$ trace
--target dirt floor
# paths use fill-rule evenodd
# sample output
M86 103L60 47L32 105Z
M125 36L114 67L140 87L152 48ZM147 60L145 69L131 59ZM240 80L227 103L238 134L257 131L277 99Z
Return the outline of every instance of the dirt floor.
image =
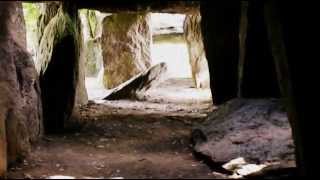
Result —
M213 108L211 103L209 90L197 90L191 87L191 80L170 80L163 83L157 88L150 91L146 96L148 101L130 101L126 100L114 101L92 101L87 105L82 107L78 115L77 126L60 135L46 136L42 141L35 145L30 155L21 163L11 167L8 176L10 178L58 178L62 176L77 178L223 178L221 174L214 172L204 163L195 159L192 153L190 142L190 134L192 126L202 121Z

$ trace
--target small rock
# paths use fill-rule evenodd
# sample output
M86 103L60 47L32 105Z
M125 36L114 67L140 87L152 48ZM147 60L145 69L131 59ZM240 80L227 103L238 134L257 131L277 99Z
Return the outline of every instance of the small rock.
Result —
M230 161L222 166L224 169L229 170L231 171L240 167L241 166L246 164L246 160L245 162L244 158L240 157L242 158L237 158Z
M235 172L237 172L237 174L244 176L250 175L251 174L256 173L262 170L262 169L266 167L266 165L260 165L252 164L248 164L243 166Z
M107 142L109 140L106 138L100 138L99 141L102 142Z
M23 163L24 166L28 166L29 164L25 159Z
M92 142L87 142L87 145L92 145Z
M75 179L75 177L69 176L55 175L57 176L49 176L48 179Z
M97 148L102 149L106 147L103 145L98 145Z
M29 174L25 173L24 176L25 179L35 179Z
M122 177L110 177L112 178L108 178L111 179L125 179Z

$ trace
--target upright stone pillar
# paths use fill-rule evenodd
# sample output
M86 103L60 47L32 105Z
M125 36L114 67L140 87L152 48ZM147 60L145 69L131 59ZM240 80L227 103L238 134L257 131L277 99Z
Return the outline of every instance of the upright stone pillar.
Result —
M103 55L104 67L104 84L106 88L114 88L150 67L151 63L151 50L152 36L150 24L150 15L147 13L121 13L108 16L103 21L102 43L101 41Z
M42 93L42 97L44 117L44 125L47 133L54 133L63 131L65 123L69 120L72 112L75 106L77 89L79 85L79 75L80 39L80 35L79 31L80 27L77 10L70 4L66 2L60 6L57 13L49 22L45 28L40 42L39 51L37 55L37 69L40 76L40 82Z
M280 98L280 93L279 86L277 80L277 76L274 62L273 61L271 50L268 39L267 31L265 23L264 14L263 7L264 9L264 1L249 1L248 5L247 18L247 23L248 21L245 49L244 61L241 68L243 70L242 72L241 87L240 85L241 92L240 96L246 98Z
M194 81L195 86L198 88L210 88L210 78L207 59L206 60L206 55L204 50L203 41L201 30L201 19L200 12L194 12L196 13L186 15L186 18L184 22L184 30L185 38L187 43L189 55L189 60L192 72L192 77Z
M201 26L206 56L208 61L210 76L210 80L213 102L218 105L223 103L233 98L237 97L238 75L239 46L239 32L240 10L240 1L201 1L200 11L202 19Z
M296 150L296 161L300 176L313 178L318 176L318 171L319 153L320 149L317 142L319 128L318 123L318 108L314 102L318 102L319 96L319 89L317 85L319 81L318 66L319 53L316 45L319 32L319 28L314 23L318 22L317 9L318 7L315 1L312 3L288 2L273 0L268 0L265 9L266 21L274 59L276 64L279 81L286 105L287 105L288 114L292 129Z
M0 88L0 171L0 177L4 175L7 165L14 162L18 159L23 158L29 152L31 145L30 143L35 142L42 135L42 110L38 77L31 56L26 50L26 34L21 2L8 1L6 2L0 2Z

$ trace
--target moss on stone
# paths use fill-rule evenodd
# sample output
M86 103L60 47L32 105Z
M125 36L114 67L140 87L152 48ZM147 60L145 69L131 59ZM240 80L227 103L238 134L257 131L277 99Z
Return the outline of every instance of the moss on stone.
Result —
M39 74L44 73L51 59L52 55L53 49L55 46L57 44L64 38L70 35L73 37L77 37L74 39L77 41L78 37L78 34L76 30L76 23L74 23L68 14L63 12L62 7L60 7L55 17L51 19L51 20L45 29L41 40L37 56L36 67L37 70ZM75 41L75 45L79 43Z
M87 15L90 27L91 33L91 37L94 38L95 38L97 34L96 31L98 24L97 18L95 13L96 12L92 10L88 10L87 13Z

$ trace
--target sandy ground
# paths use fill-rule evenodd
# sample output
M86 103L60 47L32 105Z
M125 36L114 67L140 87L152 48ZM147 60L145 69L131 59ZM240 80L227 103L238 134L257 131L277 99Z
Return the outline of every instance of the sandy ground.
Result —
M193 157L190 142L190 133L193 125L201 122L213 108L210 102L210 91L199 91L191 87L191 81L187 79L169 80L162 84L156 89L151 90L147 95L149 101L130 101L126 100L114 101L92 101L87 105L81 108L76 126L72 129L67 130L63 135L47 136L40 142L35 145L29 157L19 164L11 167L8 176L12 178L55 178L62 176L81 178L218 178L223 176L211 171L209 167L202 162L197 160ZM177 94L175 99L172 94ZM169 96L165 101L165 95Z

